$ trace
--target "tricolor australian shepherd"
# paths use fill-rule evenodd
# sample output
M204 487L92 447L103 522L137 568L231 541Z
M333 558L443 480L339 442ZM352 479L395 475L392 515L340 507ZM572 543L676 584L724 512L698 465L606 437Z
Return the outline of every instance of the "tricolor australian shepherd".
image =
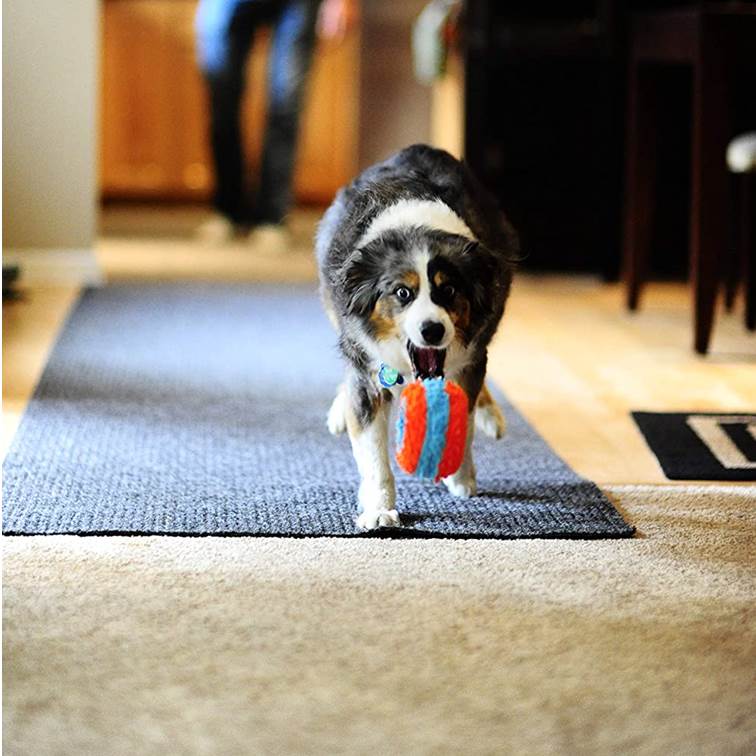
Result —
M443 481L454 496L467 497L476 494L476 475L471 446L474 426L497 439L504 433L504 419L484 385L488 345L497 328L509 293L517 247L517 235L466 166L444 151L417 144L366 170L339 193L319 224L316 241L323 302L340 335L340 347L346 362L346 376L329 412L328 427L335 434L348 430L360 477L358 526L364 529L400 525L388 447L388 425L392 402L402 390L401 383L387 389L379 373L387 368L407 379L444 376L459 383L467 393L471 410L465 458L459 471Z

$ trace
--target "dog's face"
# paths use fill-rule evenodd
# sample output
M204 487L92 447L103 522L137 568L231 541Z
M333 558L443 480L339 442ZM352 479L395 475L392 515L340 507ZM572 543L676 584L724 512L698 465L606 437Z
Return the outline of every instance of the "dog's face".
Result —
M448 356L457 361L470 347L496 310L495 291L498 277L497 262L492 254L475 242L457 235L419 229L386 232L355 253L345 272L345 292L347 296L347 312L350 329L359 328L360 341L367 344L380 359L403 372L410 371L418 378L444 376Z

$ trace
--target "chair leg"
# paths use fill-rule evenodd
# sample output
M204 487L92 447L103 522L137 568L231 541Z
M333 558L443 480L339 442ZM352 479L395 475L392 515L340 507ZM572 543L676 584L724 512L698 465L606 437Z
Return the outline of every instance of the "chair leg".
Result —
M719 278L719 260L727 246L728 176L724 159L728 132L728 99L725 90L726 79L721 58L721 47L710 29L704 26L701 31L702 35L700 51L694 72L691 225L691 273L694 296L694 349L700 354L707 354L711 337Z
M740 242L741 259L744 261L745 273L746 302L745 321L748 330L756 330L756 233L754 233L754 219L756 219L756 193L754 185L756 181L754 174L745 174L741 183L742 188L741 197L741 219Z
M733 310L740 282L744 257L743 258L741 241L742 231L742 222L743 218L741 204L743 200L739 179L743 178L738 174L731 174L730 179L730 196L732 201L733 211L729 213L729 217L731 226L730 239L725 255L724 289L725 309L729 314Z
M638 308L642 287L646 275L655 198L656 170L656 123L657 95L652 69L633 60L630 64L628 88L628 119L625 187L624 248L623 273L626 290L626 305L631 312Z

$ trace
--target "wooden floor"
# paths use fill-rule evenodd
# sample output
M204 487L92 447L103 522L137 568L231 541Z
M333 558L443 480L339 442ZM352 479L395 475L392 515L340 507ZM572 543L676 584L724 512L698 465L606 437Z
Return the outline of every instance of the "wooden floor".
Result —
M602 484L665 483L665 478L628 414L632 410L756 411L756 338L743 329L741 309L730 315L719 313L709 357L701 358L692 351L690 302L687 288L681 284L651 284L640 313L631 315L623 310L621 288L591 278L522 275L517 278L502 326L491 349L489 373L561 456L580 473ZM284 259L261 258L242 241L219 249L198 246L190 237L197 220L196 212L142 212L111 210L104 214L96 255L108 280L315 280L315 270L309 246L317 214L300 211L294 217L295 251ZM75 286L36 286L26 290L24 300L3 305L3 455L61 325L77 294Z

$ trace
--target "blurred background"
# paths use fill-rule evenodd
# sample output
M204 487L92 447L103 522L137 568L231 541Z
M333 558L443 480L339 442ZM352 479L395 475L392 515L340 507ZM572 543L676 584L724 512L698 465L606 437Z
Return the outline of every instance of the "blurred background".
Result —
M49 271L52 259L39 260L39 249L78 250L67 259L70 275L97 279L104 266L127 267L132 275L155 273L172 247L156 245L152 250L124 249L133 259L119 258L120 246L106 241L190 239L209 210L214 180L208 136L208 96L197 61L194 0L77 0L63 4L49 0L35 7L13 0L4 7L4 247L7 261L16 261L22 250L28 280ZM414 141L447 140L455 153L461 153L461 79L454 50L455 91L445 94L445 115L432 130L435 87L420 84L414 77L410 41L412 25L425 4L420 0L352 3L359 15L340 38L318 40L305 92L293 180L295 210L290 218L298 243L311 236L315 218L356 171ZM254 175L259 169L266 109L266 68L271 40L271 29L260 27L250 48L241 120L247 170ZM188 263L185 274L213 275L214 264L202 267L208 250L195 248L196 270ZM86 255L100 235L99 261Z
M27 281L49 278L92 282L115 277L313 277L309 248L315 222L337 190L361 169L413 142L430 142L466 159L505 209L522 236L526 270L590 274L610 283L626 273L628 307L638 307L637 290L646 278L681 280L693 273L698 352L707 351L712 291L698 292L705 278L712 290L724 285L729 309L748 280L747 254L740 249L736 231L742 227L738 187L731 193L725 158L727 142L755 125L753 3L628 0L510 1L350 0L352 19L336 34L318 36L302 104L292 184L294 202L286 220L291 242L284 257L260 255L242 234L234 233L213 248L196 238L211 214L215 180L209 138L208 91L198 64L195 0L45 0L32 4L11 0L4 4L4 176L3 242L8 283L19 266ZM267 105L266 71L272 32L262 23L251 44L240 116L246 177L259 176ZM709 187L716 229L700 229L700 186ZM701 234L716 248L717 267L695 268ZM704 69L718 95L700 99L697 84ZM719 163L710 177L698 156ZM737 45L730 37L733 24L744 30ZM693 139L697 122L701 127L701 144ZM714 111L716 123L700 119Z

